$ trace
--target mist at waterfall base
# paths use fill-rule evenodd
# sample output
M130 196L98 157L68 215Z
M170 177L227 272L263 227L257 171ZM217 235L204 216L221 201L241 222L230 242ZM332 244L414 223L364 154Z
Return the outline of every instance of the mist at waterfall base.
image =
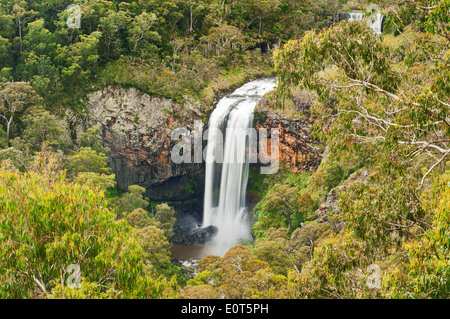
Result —
M263 95L275 88L276 84L274 78L256 80L245 84L219 101L209 119L208 142L205 159L206 163L205 189L204 200L203 227L214 225L218 228L218 232L213 239L205 244L203 254L208 255L218 255L222 256L231 248L242 240L251 238L250 223L246 206L246 191L248 180L249 161L248 150L249 138L243 132L252 127L253 121L253 111ZM220 143L221 139L219 130L224 133L224 142Z

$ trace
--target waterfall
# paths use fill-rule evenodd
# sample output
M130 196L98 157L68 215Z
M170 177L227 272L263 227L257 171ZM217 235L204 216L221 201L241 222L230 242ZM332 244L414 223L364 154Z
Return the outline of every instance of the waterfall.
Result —
M372 25L372 29L373 29L375 33L380 34L382 34L383 20L384 16L382 14L378 13L375 18Z
M382 34L383 21L384 15L380 13L377 13L370 17L370 20L368 20L368 24L373 31L378 34ZM356 21L363 20L364 17L363 13L359 12L349 12L351 13L347 13L347 19L350 21Z
M246 135L247 129L252 128L253 116L253 110L264 94L275 88L275 78L255 80L244 85L220 100L210 117L207 135L208 144L205 152L206 168L203 226L214 225L218 227L218 234L205 248L208 254L222 255L242 239L250 238L250 226L247 219L245 198L248 179L249 159L248 153L250 137Z
M349 21L358 20L362 20L363 18L363 14L358 12L350 12L352 13L348 13L348 19Z

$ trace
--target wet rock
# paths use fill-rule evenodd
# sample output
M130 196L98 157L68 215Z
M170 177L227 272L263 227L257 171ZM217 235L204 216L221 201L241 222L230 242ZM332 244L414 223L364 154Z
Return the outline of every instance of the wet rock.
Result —
M191 237L197 242L195 243L203 243L210 239L219 232L217 226L211 225L210 226L202 227L196 230L192 231L189 235Z
M207 242L213 238L218 232L217 226L212 225L204 227L199 227L195 229L188 232L182 232L178 231L172 239L174 243L188 245L202 244Z

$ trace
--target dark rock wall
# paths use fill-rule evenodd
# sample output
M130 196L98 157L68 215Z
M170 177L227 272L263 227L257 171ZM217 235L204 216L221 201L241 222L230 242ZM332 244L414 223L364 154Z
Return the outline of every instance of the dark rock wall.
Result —
M88 109L92 123L101 127L103 145L109 149L110 165L116 177L117 185L120 190L126 190L129 185L135 184L147 188L147 197L155 201L181 201L190 200L202 196L204 180L204 164L188 163L176 164L172 161L170 153L174 143L171 139L172 131L177 128L186 128L192 132L195 120L199 120L203 117L199 104L194 102L179 104L167 99L154 98L133 88L127 89L110 87L94 93L89 96Z

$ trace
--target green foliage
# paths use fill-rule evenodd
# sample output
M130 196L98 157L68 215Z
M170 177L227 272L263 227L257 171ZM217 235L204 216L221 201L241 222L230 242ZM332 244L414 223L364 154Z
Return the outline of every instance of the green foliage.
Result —
M367 243L369 249L373 249L376 251L392 248L392 246L400 244L401 239L409 238L421 232L421 228L425 227L424 213L417 196L416 191L410 178L383 173L374 172L370 177L368 183L351 185L347 191L340 196L342 200L339 204L340 209L345 212L344 218L346 222L346 226L354 231L354 235L359 237Z
M266 240L262 240L257 243L256 247L252 249L252 252L256 258L264 262L267 262L274 273L286 276L292 265L290 257L287 253L288 250L287 229L282 229L287 233L283 236L282 234L270 234L278 231L272 227L264 234L269 238Z
M328 190L330 190L335 187L338 186L343 179L344 177L344 172L342 168L337 164L333 164L326 168L326 180L328 188Z
M6 128L6 137L8 146L15 120L18 115L26 110L30 106L39 102L40 98L29 84L25 82L7 82L5 83L0 83L0 118L3 122Z
M86 172L91 172L99 174L107 174L110 172L110 168L106 165L107 157L104 153L99 153L93 149L89 147L81 147L78 153L70 157L68 165L68 169L71 174L75 176L79 173Z
M2 129L0 129L0 149L6 148L8 145L7 136L6 132Z
M169 250L170 244L165 236L163 231L159 228L153 225L149 225L142 228L136 228L134 231L138 239L139 243L142 248L144 252L143 257L145 260L145 264L144 269L146 273L151 274L164 273L165 270L170 267L170 252Z
M97 152L98 153L105 153L105 148L101 145L99 137L100 132L101 128L97 126L93 126L82 132L78 135L78 140L81 148L82 147L88 147Z
M238 245L222 256L207 256L199 262L198 273L181 292L187 298L449 298L449 203L448 147L449 135L449 1L392 1L385 8L388 18L385 28L397 37L376 36L363 22L344 22L330 27L332 15L342 9L343 1L314 1L274 0L218 1L202 0L116 2L91 0L80 2L83 16L81 29L68 29L66 4L60 1L11 1L0 5L0 161L5 160L0 169L0 297L9 298L149 298L178 297L176 277L183 279L179 268L172 264L169 250L175 212L166 204L157 205L149 215L145 189L134 184L119 198L107 161L106 151L99 142L100 127L93 127L77 135L79 124L85 125L86 93L111 85L134 87L153 96L167 97L179 102L195 97L209 108L216 95L251 78L272 73L272 58L260 52L284 44L273 56L279 81L277 101L281 107L288 106L294 90L319 96L308 111L315 122L313 136L326 141L329 152L317 172L297 174L283 169L275 176L260 176L251 169L249 193L256 199L253 249ZM375 263L382 268L383 284L381 290L367 287L368 266ZM75 263L81 266L81 287L75 290L66 286L67 265ZM311 214L328 198L338 197L336 209ZM372 174L361 182L351 173L363 166ZM57 157L67 161L68 180ZM109 203L105 198L105 189L113 198ZM263 123L265 117L255 113L255 118ZM346 9L361 2L347 2ZM28 165L35 151L35 165ZM193 184L187 185L186 192L193 192ZM49 145L56 153L48 156Z
M317 207L315 202L308 191L306 191L302 193L298 199L296 204L299 214L302 216L308 217L308 215L312 213Z
M216 65L222 66L221 71L225 71L233 62L248 70L250 64L259 65L245 48L270 47L290 38L299 37L306 29L328 25L332 14L341 6L340 1L299 2L294 0L249 1L225 1L221 4L208 0L193 0L171 1L159 0L148 2L139 1L135 3L89 0L79 3L82 14L81 29L69 29L66 22L69 15L66 2L56 1L49 3L17 1L0 5L0 63L5 73L0 78L27 81L44 100L47 110L64 112L67 108L80 115L83 109L86 93L104 85L103 81L113 84L132 85L152 94L182 100L184 95L197 96L218 72ZM13 69L9 75L6 69Z
M94 127L80 134L79 139L81 146L79 152L69 157L66 165L68 169L69 176L75 181L82 183L89 182L105 191L113 189L116 185L115 174L110 174L110 169L107 164L107 157L104 152L105 150L100 144L98 137L98 128Z
M346 226L337 235L316 222L307 223L301 228L297 229L296 240L299 244L293 250L300 253L297 258L303 261L303 268L301 273L294 276L292 284L297 287L293 290L300 296L314 298L369 298L393 296L403 290L399 283L391 284L395 281L401 281L409 264L405 247L412 247L409 243L414 242L430 225L427 217L409 180L404 177L395 177L377 172L371 175L366 182L353 184L344 192L340 193L339 208ZM373 289L367 285L367 269L370 264L376 264L382 269L383 279L382 289ZM309 255L307 259L305 254L301 254L302 250ZM315 247L314 251L305 249ZM333 228L330 221L329 227Z
M184 298L195 298L204 297L206 292L210 292L214 296L221 298L233 299L252 298L282 298L286 296L285 285L287 277L273 273L267 263L253 258L250 249L245 246L237 245L226 253L223 257L213 256L206 256L203 260L202 264L207 265L207 269L199 268L200 273L193 279L188 281L188 284L181 293Z
M129 224L134 228L140 229L145 227L148 226L152 225L152 220L148 217L148 212L141 208L137 208L130 213L126 215L126 219Z
M289 95L292 83L301 84L304 88L317 91L322 99L330 93L328 88L322 84L331 82L326 77L323 73L330 64L334 65L340 71L339 76L343 78L347 77L356 81L367 77L370 72L373 84L382 89L389 90L395 90L398 82L398 76L389 66L389 48L383 44L377 36L367 28L366 24L355 22L341 22L340 25L328 28L318 35L311 31L307 32L301 41L289 41L283 48L274 53L275 65L281 84L279 88L281 101ZM289 70L290 62L295 58L296 64L295 71Z
M322 224L313 221L305 223L302 227L296 229L293 233L290 240L288 250L291 256L292 262L300 269L302 264L312 259L313 255L315 249L318 244L317 242L326 231L326 226Z
M29 169L27 173L21 173L14 169L10 170L3 165L0 169L0 192L2 199L0 206L0 266L0 295L4 298L56 297L121 297L164 297L172 288L173 284L145 277L143 270L142 250L125 221L116 221L114 214L107 209L103 193L87 184L69 183L62 172L51 169L57 167L55 159L45 154L38 154L34 166ZM75 292L61 284L61 279L65 277L67 267L71 264L76 264L80 266L83 279L82 289ZM60 284L50 291L52 282Z
M167 280L163 278L154 279L154 278L147 276L137 278L135 289L123 293L119 295L119 292L112 290L107 290L105 291L103 287L95 284L85 282L82 276L81 281L80 288L76 289L70 289L66 288L59 283L52 289L51 293L47 295L48 299L109 299L116 298L121 295L125 298L130 299L142 298L155 299L173 299L178 297L177 290L177 284L175 280Z
M123 194L121 197L116 199L116 204L117 208L116 210L119 216L126 212L130 213L131 212L138 208L146 209L149 205L149 201L144 197L145 192L146 192L145 188L141 187L137 185L130 185L128 188L128 192Z
M297 173L290 172L287 168L281 167L278 173L273 175L264 175L260 174L259 170L250 167L249 174L249 182L248 193L252 194L259 200L254 208L253 213L256 217L256 221L253 226L252 232L259 240L268 236L264 233L272 227L276 229L285 227L289 229L289 218L291 218L292 231L300 225L304 220L316 207L315 201L306 189L309 189L311 172ZM286 203L279 206L275 203L275 199L289 203L293 205L293 211L285 210ZM286 198L282 192L289 188L288 194L293 195ZM284 196L278 197L273 197L276 193ZM273 206L273 209L269 209L269 206ZM267 202L269 198L269 205Z
M389 165L399 167L411 160L411 154L432 152L436 158L448 155L447 150L434 135L435 129L448 136L448 120L445 118L449 111L447 103L443 101L448 92L448 66L440 61L447 59L443 49L448 41L445 37L432 41L430 33L418 33L417 37L408 42L404 65L396 66L391 60L391 48L380 38L364 25L354 22L343 22L325 30L317 36L311 32L305 35L301 41L291 41L282 49L275 53L275 62L281 84L278 91L281 99L287 98L292 87L296 85L318 92L321 103L317 103L315 110L321 119L315 126L318 135L324 137L327 141L330 151L336 154L354 151L363 157L370 157L371 162L382 162L385 167ZM343 54L338 48L345 48ZM431 164L430 171L435 167ZM330 105L330 99L335 102ZM412 87L420 88L415 91Z
M446 298L448 294L448 219L446 215L446 175L442 175L449 154L448 145L441 142L449 137L448 108L448 40L445 29L448 18L448 1L400 2L395 1L389 12L398 32L408 29L412 34L404 33L402 39L386 41L358 22L343 22L319 33L307 32L302 40L288 42L284 47L275 53L274 59L280 82L279 88L280 106L294 88L305 88L316 92L320 98L312 110L318 117L315 127L316 134L327 142L328 149L327 160L311 178L311 194L322 202L330 189L338 185L363 163L372 173L363 181L344 182L333 195L339 196L337 213L326 213L328 230L312 231L309 236L317 238L316 248L302 264L302 272L288 272L288 285L293 298ZM373 264L379 265L382 273L382 287L376 290L367 285L368 267ZM307 229L316 225L307 223L295 231L308 233ZM405 57L396 61L392 59L394 48ZM441 181L429 186L429 176ZM346 226L336 227L340 219ZM343 158L352 164L343 166ZM303 245L295 251L308 250Z
M299 195L298 189L295 187L289 187L289 185L284 185L276 184L269 192L266 197L266 202L262 209L266 212L270 214L275 216L280 215L286 219L290 232L292 232L292 218L296 211L295 205L298 199Z
M89 182L96 186L105 191L108 189L111 189L115 187L116 183L115 178L115 174L111 174L109 175L105 174L101 174L94 172L79 172L74 180L79 183L85 183Z
M271 227L279 228L282 227L287 227L291 233L297 225L292 224L295 218L298 217L297 201L299 197L299 193L297 187L290 187L289 185L275 184L269 191L261 208L257 213L258 219L253 229L258 237L262 235L264 231Z
M156 205L154 209L154 216L155 220L159 222L159 228L163 231L165 236L170 240L172 237L173 227L176 219L175 216L175 211L169 206L165 203L161 203L163 204Z
M449 239L450 225L450 176L448 173L437 178L432 187L422 195L422 203L423 207L426 211L426 215L432 224L423 237L417 238L413 238L402 245L405 251L406 262L401 263L390 269L386 277L386 288L390 297L397 298L439 298L448 299L450 292L450 283L449 279L450 265L450 243Z
M182 273L180 268L171 263L171 253L169 249L171 245L170 241L172 234L173 225L175 221L174 214L174 210L165 204L160 204L155 207L155 215L150 217L149 213L142 208L136 208L131 213L126 214L125 218L129 224L133 227L140 244L144 251L143 257L145 261L144 269L146 273L156 276L160 276L178 278L181 283L185 282L184 274Z
M66 129L56 117L41 107L30 109L25 117L24 116L23 122L25 126L22 136L26 146L31 152L40 151L43 143L56 149L66 150L70 142L68 136Z
M248 192L256 196L261 197L262 200L259 202L264 202L264 198L267 194L270 189L276 184L287 184L293 187L297 187L300 192L305 189L310 185L310 181L311 172L295 173L291 172L288 168L281 164L279 171L275 174L269 175L265 175L260 173L260 169L250 166L249 173L249 181Z
M310 179L310 183L312 192L316 195L316 200L320 201L324 201L328 192L329 189L327 185L326 175L324 172L318 171L311 175Z
M234 57L238 47L243 44L243 36L239 28L227 24L223 24L216 27L211 28L210 33L206 36L204 36L201 40L208 44L209 48L211 46L214 53L217 57L222 57L228 56L229 58ZM235 48L233 51L233 47Z
M21 151L20 151L13 147L11 147L0 150L0 163L6 160L9 161L8 165L11 165L20 170L23 170L26 162L26 158L25 154Z

